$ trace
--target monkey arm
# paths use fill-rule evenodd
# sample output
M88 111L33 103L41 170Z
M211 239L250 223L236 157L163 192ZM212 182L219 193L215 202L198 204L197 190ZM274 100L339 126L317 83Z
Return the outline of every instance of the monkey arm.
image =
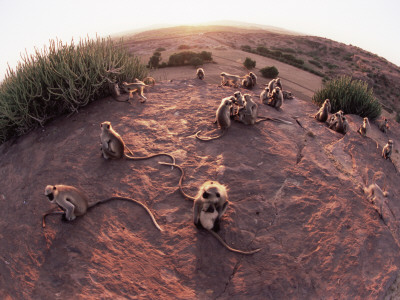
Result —
M201 228L202 226L200 222L200 217L201 209L202 209L200 204L199 201L195 200L194 202L193 215L193 220L196 227Z

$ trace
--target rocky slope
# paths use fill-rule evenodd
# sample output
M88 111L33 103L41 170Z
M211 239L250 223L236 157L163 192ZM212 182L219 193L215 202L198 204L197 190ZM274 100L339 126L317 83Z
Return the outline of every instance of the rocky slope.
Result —
M212 122L220 100L237 90L193 79L158 83L148 94L148 102L121 103L108 98L92 104L69 117L64 117L25 136L0 146L0 174L3 180L0 190L0 294L1 298L22 299L100 298L249 299L383 299L388 292L393 293L400 266L399 238L397 218L400 214L398 175L396 165L400 154L395 150L393 162L381 159L380 152L389 135L399 146L400 128L394 123L387 137L373 125L369 137L364 138L355 132L362 120L357 116L349 116L351 131L344 136L329 129L312 118L318 107L296 98L285 102L281 111L260 104L259 115L282 118L291 121L293 126L272 121L250 126L234 123L223 138L210 142L195 140L194 133L200 129L205 133L216 129ZM260 252L249 256L229 252L213 237L195 227L192 222L192 203L182 197L177 188L180 172L158 164L163 158L135 162L124 160L107 161L100 157L99 141L100 123L109 120L135 154L142 155L163 151L173 154L186 171L184 185L187 193L194 195L199 185L210 179L219 181L229 188L230 205L223 219L220 234L228 244L241 249L263 248ZM116 201L96 207L71 223L62 222L59 216L49 216L45 230L41 226L41 214L51 207L43 193L46 184L73 184L87 191L92 201L117 195L131 197L148 205L164 231L158 231L142 208L137 205ZM381 206L371 204L361 190L364 184L380 171L386 176L374 176L391 194ZM262 87L249 91L257 101Z

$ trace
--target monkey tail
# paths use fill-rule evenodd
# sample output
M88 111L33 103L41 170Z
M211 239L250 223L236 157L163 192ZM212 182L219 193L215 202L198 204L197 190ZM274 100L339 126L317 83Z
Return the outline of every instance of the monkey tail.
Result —
M185 174L183 168L181 166L174 163L174 164L169 163L159 162L159 164L173 166L177 167L181 172L181 176L179 182L179 188L182 195L186 198L190 200L195 200L195 198L185 193L182 186L183 179Z
M153 222L153 223L158 230L163 231L163 230L158 224L154 216L151 211L150 211L146 205L134 199L125 197L112 197L107 199L101 200L88 207L91 208L92 208L98 205L98 204L102 204L107 202L115 200L119 200L131 202L138 204L144 208L149 215Z
M233 248L226 244L226 243L217 233L212 230L208 229L205 229L209 232L216 238L217 238L224 247L233 252L247 255L251 255L260 251L262 249L260 248L254 250L248 251L244 251L236 249Z
M200 137L199 135L201 131L198 131L196 134L196 138L203 141L208 141L218 139L222 137L223 137L227 130L225 128L221 133L220 135L213 137Z
M172 159L172 163L174 166L176 161L174 156L170 154L166 153L161 153L153 154L148 156L140 157L135 157L132 151L127 147L126 148L130 155L129 155L125 153L125 157L130 160L143 160L152 158L158 156L166 156Z
M256 124L260 123L261 122L270 120L273 121L279 122L290 125L294 125L293 124L292 122L277 118L272 118L268 117L258 116L258 121L257 119Z

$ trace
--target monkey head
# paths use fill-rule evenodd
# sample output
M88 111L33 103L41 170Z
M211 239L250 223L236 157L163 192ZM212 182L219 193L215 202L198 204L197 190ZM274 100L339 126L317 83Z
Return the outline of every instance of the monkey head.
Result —
M58 192L56 188L56 186L48 185L47 185L45 189L45 195L49 200L52 203L54 203L55 196Z

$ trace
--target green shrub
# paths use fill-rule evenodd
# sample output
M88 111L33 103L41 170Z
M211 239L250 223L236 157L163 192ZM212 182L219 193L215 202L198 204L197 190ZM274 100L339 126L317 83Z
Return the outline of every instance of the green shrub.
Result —
M212 52L202 51L199 55L200 58L205 61L212 61Z
M202 51L201 53L197 53L190 51L184 51L182 52L173 54L169 57L168 66L177 66L190 65L194 65L194 62L199 63L201 59L201 64L203 64L203 61L212 61L212 53L210 52ZM195 61L194 58L199 58Z
M161 52L167 50L163 47L160 47L156 49L156 52Z
M256 49L256 51L262 55L266 56L271 55L271 51L267 48L263 46L258 46Z
M197 66L203 65L203 60L199 57L191 57L189 61L189 64L194 66L195 67L199 67Z
M255 68L256 64L256 61L251 59L252 58L246 57L245 62L244 60L244 65L247 69L251 69Z
M270 78L274 78L278 76L279 72L277 68L274 66L270 66L272 67L265 67L260 70L261 73L263 77Z
M115 43L110 39L98 38L94 40L87 39L81 40L76 46L72 41L70 45L64 44L60 41L50 41L50 45L42 51L36 50L35 54L23 56L15 71L9 68L3 81L0 85L0 142L3 142L12 136L24 134L38 125L43 125L49 120L64 113L75 112L81 107L96 99L110 95L109 80L116 81L130 81L134 78L144 78L147 74L147 68L135 57L131 57L121 43Z
M318 68L322 69L323 67L320 62L319 62L315 60L309 60L309 64L310 63L318 67Z
M326 82L325 87L317 91L313 96L312 101L320 106L321 106L325 99L330 99L333 113L340 110L347 114L356 114L362 117L367 117L371 120L375 119L380 116L382 107L378 101L373 95L373 91L366 82L359 80L354 80L348 76L342 76Z
M251 52L252 50L252 48L248 45L243 45L242 47L241 45L241 50L247 52Z
M157 51L153 53L153 56L151 56L148 63L148 67L151 68L158 68L159 66L159 64L162 58L161 57L161 53Z

